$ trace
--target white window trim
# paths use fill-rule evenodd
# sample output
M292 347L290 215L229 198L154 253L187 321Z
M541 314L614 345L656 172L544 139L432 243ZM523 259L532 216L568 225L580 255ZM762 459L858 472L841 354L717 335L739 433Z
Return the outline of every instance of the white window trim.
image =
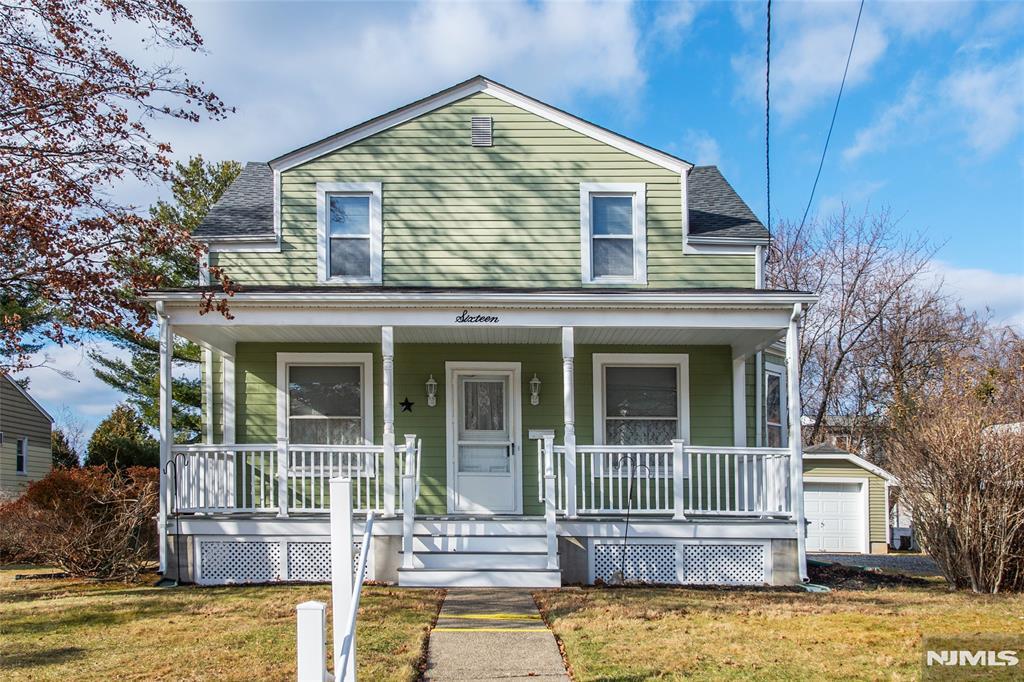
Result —
M767 403L769 392L767 386L767 374L773 374L778 375L780 386L780 397L781 443L780 447L788 448L788 407L787 384L787 375L786 368L781 364L765 361L765 380L764 397L765 403L763 412L764 416L764 442L766 446L768 442L768 416Z
M357 284L382 284L382 182L372 182L349 183L343 182L318 182L316 186L317 196L317 263L318 281L322 283ZM370 196L369 217L370 243L370 277L330 277L329 254L330 247L328 211L328 198L332 195Z
M580 183L580 218L582 283L587 284L647 284L646 206L646 183ZM592 246L591 199L594 194L632 195L633 231L633 277L611 276L594 277L592 269Z
M15 442L15 473L18 475L28 475L29 453L29 441L28 437L17 438ZM22 461L23 465L21 469L17 469L17 448L20 443L22 446Z
M373 407L374 386L373 379L373 353L277 353L277 435L279 440L289 438L288 401L288 368L293 365L300 366L322 366L357 365L361 367L363 426L364 445L372 445L374 432Z
M690 444L689 378L688 371L688 354L638 354L594 353L593 359L594 443L598 445L605 445L605 366L677 366L678 385L677 390L678 403L677 408L677 438L683 439L686 443Z

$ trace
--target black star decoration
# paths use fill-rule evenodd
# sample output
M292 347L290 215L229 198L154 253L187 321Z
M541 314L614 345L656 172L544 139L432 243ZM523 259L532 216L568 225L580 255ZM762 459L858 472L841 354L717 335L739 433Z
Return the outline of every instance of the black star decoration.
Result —
M407 397L400 403L403 412L412 412L412 408L415 403L411 401Z

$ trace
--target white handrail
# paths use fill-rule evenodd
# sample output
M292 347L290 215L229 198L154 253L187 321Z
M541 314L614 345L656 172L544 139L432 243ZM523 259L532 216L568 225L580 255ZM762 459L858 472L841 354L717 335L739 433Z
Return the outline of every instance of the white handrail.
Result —
M348 670L349 660L353 655L357 618L362 586L365 579L367 560L370 551L375 513L371 510L367 515L353 588L353 592L346 618L343 622L343 630L341 650L336 658L335 673L336 679L345 680L343 671Z

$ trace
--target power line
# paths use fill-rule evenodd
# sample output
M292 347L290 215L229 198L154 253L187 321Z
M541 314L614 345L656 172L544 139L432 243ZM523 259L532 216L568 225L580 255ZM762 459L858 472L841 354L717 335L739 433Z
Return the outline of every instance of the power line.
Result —
M772 226L771 215L770 150L770 64L771 42L771 0L767 0L766 58L766 83L765 98L766 102L765 111L765 142L766 176L767 214L768 226L769 232Z
M809 210L812 204L817 185L821 174L823 165L827 152L844 88L858 31L865 0L861 0L859 7L857 18L840 87L838 93L831 121L815 179L812 188L810 196L801 221L801 228L804 226Z

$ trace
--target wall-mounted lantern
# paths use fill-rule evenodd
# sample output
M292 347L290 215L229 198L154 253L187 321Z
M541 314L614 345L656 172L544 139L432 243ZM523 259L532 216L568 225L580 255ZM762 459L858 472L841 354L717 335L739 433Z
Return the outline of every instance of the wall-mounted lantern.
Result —
M437 382L431 373L426 383L426 387L427 403L428 407L436 407Z
M539 404L539 394L541 383L541 381L535 373L533 377L529 382L530 394L530 401L531 405L536 406Z

